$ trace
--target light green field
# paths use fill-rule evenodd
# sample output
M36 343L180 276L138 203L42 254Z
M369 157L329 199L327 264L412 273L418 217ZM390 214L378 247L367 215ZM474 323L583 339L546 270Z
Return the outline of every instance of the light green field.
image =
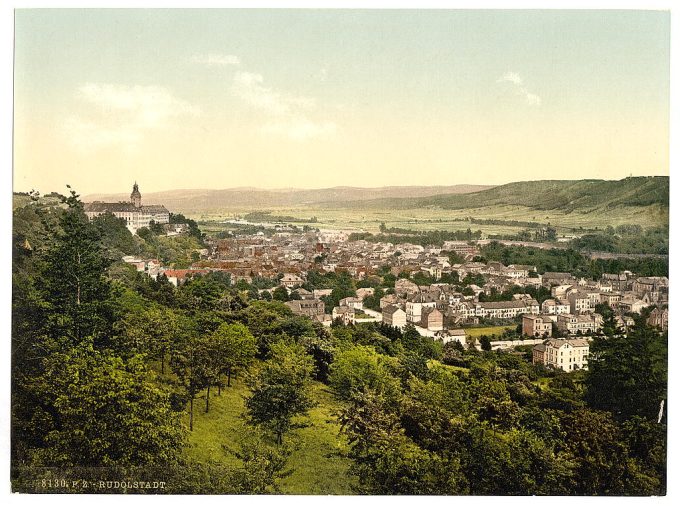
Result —
M294 449L289 459L287 470L293 472L281 480L281 492L285 494L351 494L355 479L347 474L350 462L346 456L347 446L346 440L339 432L340 427L333 413L340 408L325 386L320 383L314 383L313 396L318 405L300 422L306 422L309 426L294 430L285 436ZM190 435L187 456L198 462L216 462L236 466L239 462L234 455L224 450L223 446L233 451L238 449L240 439L248 428L242 416L244 409L244 396L248 391L247 386L240 380L236 380L218 396L216 389L211 389L210 412L205 414L205 391L195 401L194 430ZM188 413L185 420L188 426Z
M344 209L315 209L307 207L265 209L275 216L293 216L302 220L317 217L318 223L291 222L299 227L310 225L316 228L329 229L347 229L377 233L382 222L388 227L395 227L416 230L445 230L450 231L471 229L480 230L486 234L513 234L525 228L505 224L485 225L462 221L468 218L534 222L544 225L549 223L557 229L558 235L582 234L586 231L624 224L638 224L644 227L656 227L668 223L668 211L656 206L650 206L642 208L626 207L616 209L606 213L601 211L564 213L557 211L540 211L526 207L505 205L497 205L472 209L461 209L447 210L439 208L404 209L368 209L364 210ZM218 222L247 214L253 209L240 209L212 214L194 214L189 217L201 222L201 228L208 232L215 232L229 227Z
M494 326L484 327L466 328L465 332L467 336L476 338L481 336L486 335L491 338L496 337L500 337L505 330L512 330L516 328L516 325L507 325L503 326Z

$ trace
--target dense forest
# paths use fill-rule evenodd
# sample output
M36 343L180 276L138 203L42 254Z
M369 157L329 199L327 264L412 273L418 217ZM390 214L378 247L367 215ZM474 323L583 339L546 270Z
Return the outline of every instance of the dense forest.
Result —
M666 415L662 403L667 397L667 335L647 327L642 317L628 337L594 338L589 370L564 373L531 365L530 349L507 353L483 351L421 337L411 326L401 330L378 324L326 327L294 314L280 301L253 300L251 287L232 286L229 277L216 274L197 277L176 289L161 276L155 281L117 261L122 254L155 253L178 266L190 260L200 244L198 236L167 238L149 231L133 237L121 221L109 217L89 223L74 192L58 205L46 205L38 198L14 210L12 330L12 426L11 467L13 490L27 492L231 493L309 493L516 495L658 495L666 491ZM526 264L524 251L493 248L482 253L490 259L498 256ZM550 258L542 268L581 269L578 252L564 261ZM218 433L229 443L207 446L202 439ZM107 481L132 485L124 490L92 486ZM352 279L334 280L338 287L357 288ZM321 285L331 281L312 277L309 282Z

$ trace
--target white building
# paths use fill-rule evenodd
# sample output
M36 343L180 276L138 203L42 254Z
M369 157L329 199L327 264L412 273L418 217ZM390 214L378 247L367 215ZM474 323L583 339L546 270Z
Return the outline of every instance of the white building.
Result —
M570 305L558 299L546 299L541 306L541 312L544 314L554 315L565 314L570 314Z
M572 371L580 369L586 369L588 360L589 350L589 344L587 340L583 339L548 339L542 344L535 345L533 349L533 364L541 363L548 367L552 367L561 369L565 371Z
M109 213L124 220L127 228L134 234L141 228L145 227L149 227L152 221L158 224L165 224L169 223L169 212L163 205L154 205L142 206L141 201L141 194L139 191L136 181L133 186L133 190L130 196L130 202L107 203L98 201L84 204L84 212L90 220L103 214Z
M569 314L565 315L557 315L557 326L559 331L573 335L580 331L582 334L590 332L596 333L600 330L602 323L602 317L598 314L586 314L574 315Z

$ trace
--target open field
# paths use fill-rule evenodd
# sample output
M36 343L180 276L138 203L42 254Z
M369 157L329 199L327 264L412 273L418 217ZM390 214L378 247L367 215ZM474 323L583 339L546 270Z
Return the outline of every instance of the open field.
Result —
M465 331L467 336L474 337L478 337L482 335L486 335L490 337L490 338L503 336L502 335L505 330L514 330L516 327L516 325L507 325L503 326L494 326L482 327L466 328Z
M515 234L526 227L501 224L479 224L466 221L470 217L477 219L533 222L543 225L550 224L557 229L558 236L563 235L581 234L592 230L624 224L638 224L644 227L657 227L668 223L668 209L657 205L637 208L623 207L605 213L600 210L589 212L574 211L567 213L557 210L539 210L520 206L497 205L472 209L451 209L431 208L409 209L316 209L308 207L276 208L258 209L260 211L271 211L274 222L276 216L293 216L303 221L316 217L317 223L299 222L287 222L300 227L306 225L324 229L344 229L377 233L382 222L388 227L403 228L422 231L433 230L443 230L450 231L471 229L480 230L486 235L503 234ZM196 214L188 216L200 222L201 229L207 232L215 232L230 228L221 221L245 215L254 209L243 209L224 211L213 214Z
M287 470L293 471L281 481L281 492L285 494L351 494L353 479L347 472L350 461L345 455L347 449L345 437L339 434L339 425L333 414L340 407L322 383L314 383L313 395L318 405L309 411L309 417L300 419L299 422L306 422L308 426L294 430L284 437L291 442L294 450L289 459ZM232 387L223 389L221 395L217 396L217 389L211 389L210 412L205 414L205 391L194 402L194 430L190 435L187 456L198 462L214 462L237 466L239 461L233 454L223 448L233 451L238 449L240 438L249 430L243 418L244 398L248 391L247 387L240 378L232 382ZM188 412L185 420L188 425Z

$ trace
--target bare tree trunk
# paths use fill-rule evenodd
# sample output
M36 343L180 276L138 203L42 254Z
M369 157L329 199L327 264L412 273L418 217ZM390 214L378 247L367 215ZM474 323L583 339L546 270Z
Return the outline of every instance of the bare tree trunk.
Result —
M227 380L228 378L227 386L230 387L231 385L231 367L229 367L227 371Z
M193 431L193 394L190 399L190 431Z
M206 405L205 412L208 413L209 411L209 401L210 387L210 383L207 387L206 396Z

